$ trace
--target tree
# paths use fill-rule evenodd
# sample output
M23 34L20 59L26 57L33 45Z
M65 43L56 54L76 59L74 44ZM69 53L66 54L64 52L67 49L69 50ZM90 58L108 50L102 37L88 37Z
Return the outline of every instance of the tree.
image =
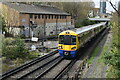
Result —
M112 0L108 1L110 0L107 0L116 12L117 12L118 16L118 26L120 26L120 0L118 3L118 11L112 2L110 1Z

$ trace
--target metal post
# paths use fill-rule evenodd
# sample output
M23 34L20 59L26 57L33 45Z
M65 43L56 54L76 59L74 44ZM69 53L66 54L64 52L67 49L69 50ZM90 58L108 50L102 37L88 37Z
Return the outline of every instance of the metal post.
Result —
M33 25L35 24L32 24L31 29L32 29L31 36L32 38L33 36Z
M58 16L56 16L56 37L57 35L57 29L58 23L57 25L58 21Z
M44 46L44 42L45 36L47 34L45 34L46 22L46 14L45 16L44 19L45 17L44 21L43 32L43 37L42 42L42 46Z

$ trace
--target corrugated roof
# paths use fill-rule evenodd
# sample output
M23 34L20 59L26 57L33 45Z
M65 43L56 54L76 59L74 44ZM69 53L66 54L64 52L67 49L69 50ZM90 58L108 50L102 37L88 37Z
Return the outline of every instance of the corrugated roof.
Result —
M55 7L42 5L38 6L25 4L14 3L10 3L6 2L7 3L3 3L5 4L12 8L13 8L21 13L29 13L42 14L53 14L66 15L71 15Z

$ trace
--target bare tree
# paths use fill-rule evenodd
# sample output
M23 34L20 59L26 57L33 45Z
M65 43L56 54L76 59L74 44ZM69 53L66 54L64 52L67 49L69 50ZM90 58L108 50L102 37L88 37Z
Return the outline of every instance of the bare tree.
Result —
M118 3L118 11L117 9L111 1L112 0L107 0L115 11L117 12L118 16L118 26L120 26L120 0Z
M110 0L109 2L110 4L120 17L120 9L119 11L120 7L119 9L120 5L120 1L118 4L118 11Z

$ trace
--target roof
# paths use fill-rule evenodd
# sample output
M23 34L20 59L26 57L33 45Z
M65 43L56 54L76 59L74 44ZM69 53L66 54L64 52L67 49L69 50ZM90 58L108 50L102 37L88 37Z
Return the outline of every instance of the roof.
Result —
M92 25L86 26L76 30L76 34L79 34L87 31L95 28L106 24L106 22L100 22L102 23Z
M59 34L60 35L77 35L87 31L95 28L106 24L106 22L101 22L101 23L87 26L85 26L81 28L79 28L73 31L69 30L64 31ZM69 32L69 34L66 34L66 32Z
M89 18L89 20L98 21L110 21L110 19L108 18Z
M77 35L74 31L68 30L62 32L58 35Z
M4 4L20 12L21 13L28 13L41 14L53 14L66 15L71 15L57 8L52 6L48 6L42 5L38 6L25 4L15 3L11 3L5 2L2 4Z
M100 8L93 8L93 10L100 10Z

